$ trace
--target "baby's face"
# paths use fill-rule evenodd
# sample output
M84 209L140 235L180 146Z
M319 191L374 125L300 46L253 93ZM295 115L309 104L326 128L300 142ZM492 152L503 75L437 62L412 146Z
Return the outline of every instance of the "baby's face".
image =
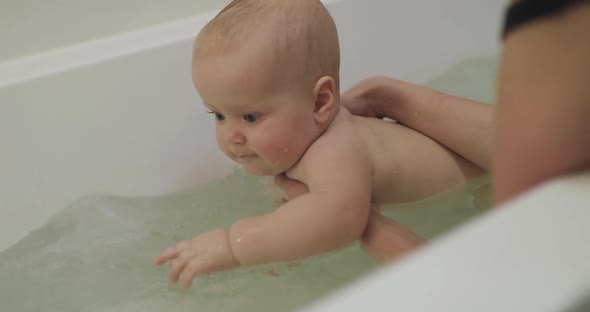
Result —
M279 91L275 88L269 88L269 80L257 76L256 65L236 58L208 58L204 60L195 60L193 64L193 82L205 105L215 119L217 143L224 153L251 173L257 175L275 175L283 172L295 165L306 150L320 134L313 115L314 107L311 94L286 90Z

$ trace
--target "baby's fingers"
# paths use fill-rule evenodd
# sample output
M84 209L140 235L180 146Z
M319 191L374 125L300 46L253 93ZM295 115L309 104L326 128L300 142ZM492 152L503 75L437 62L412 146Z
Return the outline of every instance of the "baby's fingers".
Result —
M180 252L181 251L177 250L175 246L168 248L158 256L158 257L154 259L154 263L157 265L161 265L174 258L177 257Z
M186 289L190 288L194 279L198 275L203 274L208 272L209 266L205 265L202 259L197 258L193 258L187 265L182 273L182 288Z
M187 242L181 242L164 250L155 260L154 258L154 263L157 265L161 265L179 256L189 243Z
M188 250L187 250L171 262L170 271L170 283L176 283L179 279L181 273L184 274L185 267L190 263L188 262L194 261L196 254Z

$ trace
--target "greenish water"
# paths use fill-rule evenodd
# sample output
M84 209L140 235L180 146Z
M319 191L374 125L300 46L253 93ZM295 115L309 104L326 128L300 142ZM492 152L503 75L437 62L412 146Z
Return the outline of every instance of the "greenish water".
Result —
M453 66L444 73L429 80L425 85L443 92L470 99L479 101L490 104L495 102L495 86L497 71L498 61L497 57L491 57L481 57L469 58Z
M233 271L198 278L188 292L167 284L168 269L154 266L151 261L162 249L180 240L189 239L207 230L227 226L242 217L266 213L272 210L270 198L265 192L262 180L237 169L230 176L179 194L157 197L127 198L102 195L90 196L80 199L52 218L47 224L36 230L12 247L0 254L0 311L55 311L66 312L116 311L120 312L145 311L290 311L373 270L377 266L355 244L341 251L309 259L293 267L282 264L267 265L249 269L243 268ZM488 204L489 192L484 190L475 197L473 192L438 202L428 201L387 210L385 214L406 225L426 238L436 237L482 211ZM485 58L465 61L452 68L448 73L431 81L428 85L443 91L488 102L493 100L493 71L496 59Z

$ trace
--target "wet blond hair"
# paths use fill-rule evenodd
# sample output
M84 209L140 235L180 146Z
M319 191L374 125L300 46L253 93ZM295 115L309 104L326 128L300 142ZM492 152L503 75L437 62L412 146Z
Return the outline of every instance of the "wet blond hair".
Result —
M196 39L192 58L226 55L248 49L249 40L255 36L263 37L265 55L269 56L265 61L272 81L291 85L298 84L306 88L314 86L318 79L324 76L331 76L335 82L337 94L339 89L339 75L340 57L338 37L335 23L324 5L318 0L234 0L203 28Z

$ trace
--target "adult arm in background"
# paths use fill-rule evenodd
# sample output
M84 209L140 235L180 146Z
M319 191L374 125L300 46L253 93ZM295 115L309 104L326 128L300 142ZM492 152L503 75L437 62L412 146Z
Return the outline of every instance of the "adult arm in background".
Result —
M499 73L495 138L495 149L493 159L494 193L494 203L498 205L543 182L562 175L590 168L590 5L586 4L570 7L561 13L537 19L521 26L509 33L505 40Z
M590 39L590 4L586 3L569 7L560 13L538 18L523 25L509 33L505 40L498 78L497 101L494 126L494 114L485 113L486 108L493 111L493 107L444 94L427 88L385 77L374 77L360 82L342 95L342 103L355 114L376 117L387 116L430 137L485 169L491 169L493 177L494 205L498 205L545 181L563 175L590 168Z
M498 103L495 114L491 106L447 95L428 88L385 77L373 77L360 82L342 94L342 104L355 114L370 117L389 117L434 139L460 155L487 170L491 169L494 176L494 201L497 205L548 179L572 172L590 168L590 39L590 4L571 8L563 14L544 18L524 26L510 34L505 42L498 80ZM363 245L377 244L382 247L387 240L394 240L401 235L396 226L387 225L387 219L378 214L371 214L367 232L372 234L363 237ZM373 248L376 258L394 255L394 248ZM411 250L413 244L409 244L405 250Z
M341 99L342 105L356 115L371 117L388 117L435 140L439 143L482 168L489 171L491 164L492 141L494 117L494 106L450 95L422 86L387 77L378 76L366 79L358 83L342 94Z

